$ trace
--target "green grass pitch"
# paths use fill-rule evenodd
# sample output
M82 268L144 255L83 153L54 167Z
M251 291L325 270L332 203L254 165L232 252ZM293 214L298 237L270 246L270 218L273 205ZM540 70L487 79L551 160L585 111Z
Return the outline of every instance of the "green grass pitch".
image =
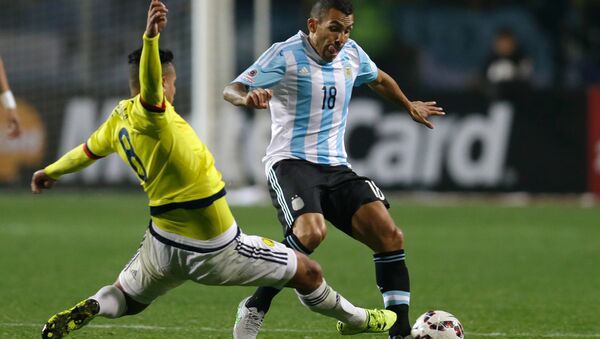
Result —
M411 276L411 319L429 309L443 309L455 314L463 322L468 338L600 338L597 316L600 312L600 208L581 208L573 204L538 204L532 207L512 208L473 203L449 206L428 206L399 202L393 204L391 212L398 225L406 232L407 261ZM101 286L112 283L121 269L135 252L147 224L148 214L144 194L68 192L60 188L40 196L24 194L0 195L0 338L37 338L42 325L49 316L70 306L93 293ZM188 283L162 297L141 315L113 320L98 318L87 327L73 334L70 338L230 338L238 301L253 291L250 287L210 287ZM357 305L380 308L382 301L374 282L374 268L369 250L330 226L327 239L313 257L321 263L329 283ZM335 321L310 312L300 304L290 289L278 296L266 320L260 338L336 338ZM279 240L282 235L272 206L233 209L237 220L247 234L259 234ZM363 335L358 338L382 338L386 336Z

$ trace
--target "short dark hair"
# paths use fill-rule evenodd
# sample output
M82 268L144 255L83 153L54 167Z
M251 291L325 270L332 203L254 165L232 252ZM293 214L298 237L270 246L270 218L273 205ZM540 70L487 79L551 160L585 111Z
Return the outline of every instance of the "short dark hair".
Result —
M353 14L354 10L352 0L318 0L313 6L311 10L311 17L320 19L331 9L335 9L340 11L348 16Z
M159 49L159 53L161 64L171 63L173 61L174 57L173 52L169 50L165 50ZM142 52L142 48L139 48L128 55L128 63L131 65L139 65L141 57Z

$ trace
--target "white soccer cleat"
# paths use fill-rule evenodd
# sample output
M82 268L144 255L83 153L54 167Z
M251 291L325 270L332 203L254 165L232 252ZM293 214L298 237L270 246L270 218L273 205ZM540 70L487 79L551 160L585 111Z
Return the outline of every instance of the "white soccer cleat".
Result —
M249 296L241 301L238 307L236 319L233 330L233 335L234 339L255 339L257 336L265 316L265 312L259 311L254 307L247 307L246 303L250 298Z

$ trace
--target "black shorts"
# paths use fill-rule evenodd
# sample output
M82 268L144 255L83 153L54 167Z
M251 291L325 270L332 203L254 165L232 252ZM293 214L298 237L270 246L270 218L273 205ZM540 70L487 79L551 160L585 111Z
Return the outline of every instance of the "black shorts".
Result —
M268 172L268 183L273 204L278 212L278 217L283 227L284 236L290 234L295 220L304 213L320 213L337 228L351 236L352 224L352 218L355 213L362 205L376 201L381 201L389 209L389 204L381 191L371 179L358 175L348 167L315 164L304 160L288 159L276 163Z

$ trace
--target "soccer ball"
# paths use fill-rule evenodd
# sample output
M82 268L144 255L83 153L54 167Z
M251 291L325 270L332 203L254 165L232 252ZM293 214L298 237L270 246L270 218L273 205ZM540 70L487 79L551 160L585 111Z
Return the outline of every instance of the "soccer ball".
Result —
M464 338L464 330L462 325L455 316L447 312L439 310L430 310L419 317L416 321L411 331L411 335L416 339L460 339Z

